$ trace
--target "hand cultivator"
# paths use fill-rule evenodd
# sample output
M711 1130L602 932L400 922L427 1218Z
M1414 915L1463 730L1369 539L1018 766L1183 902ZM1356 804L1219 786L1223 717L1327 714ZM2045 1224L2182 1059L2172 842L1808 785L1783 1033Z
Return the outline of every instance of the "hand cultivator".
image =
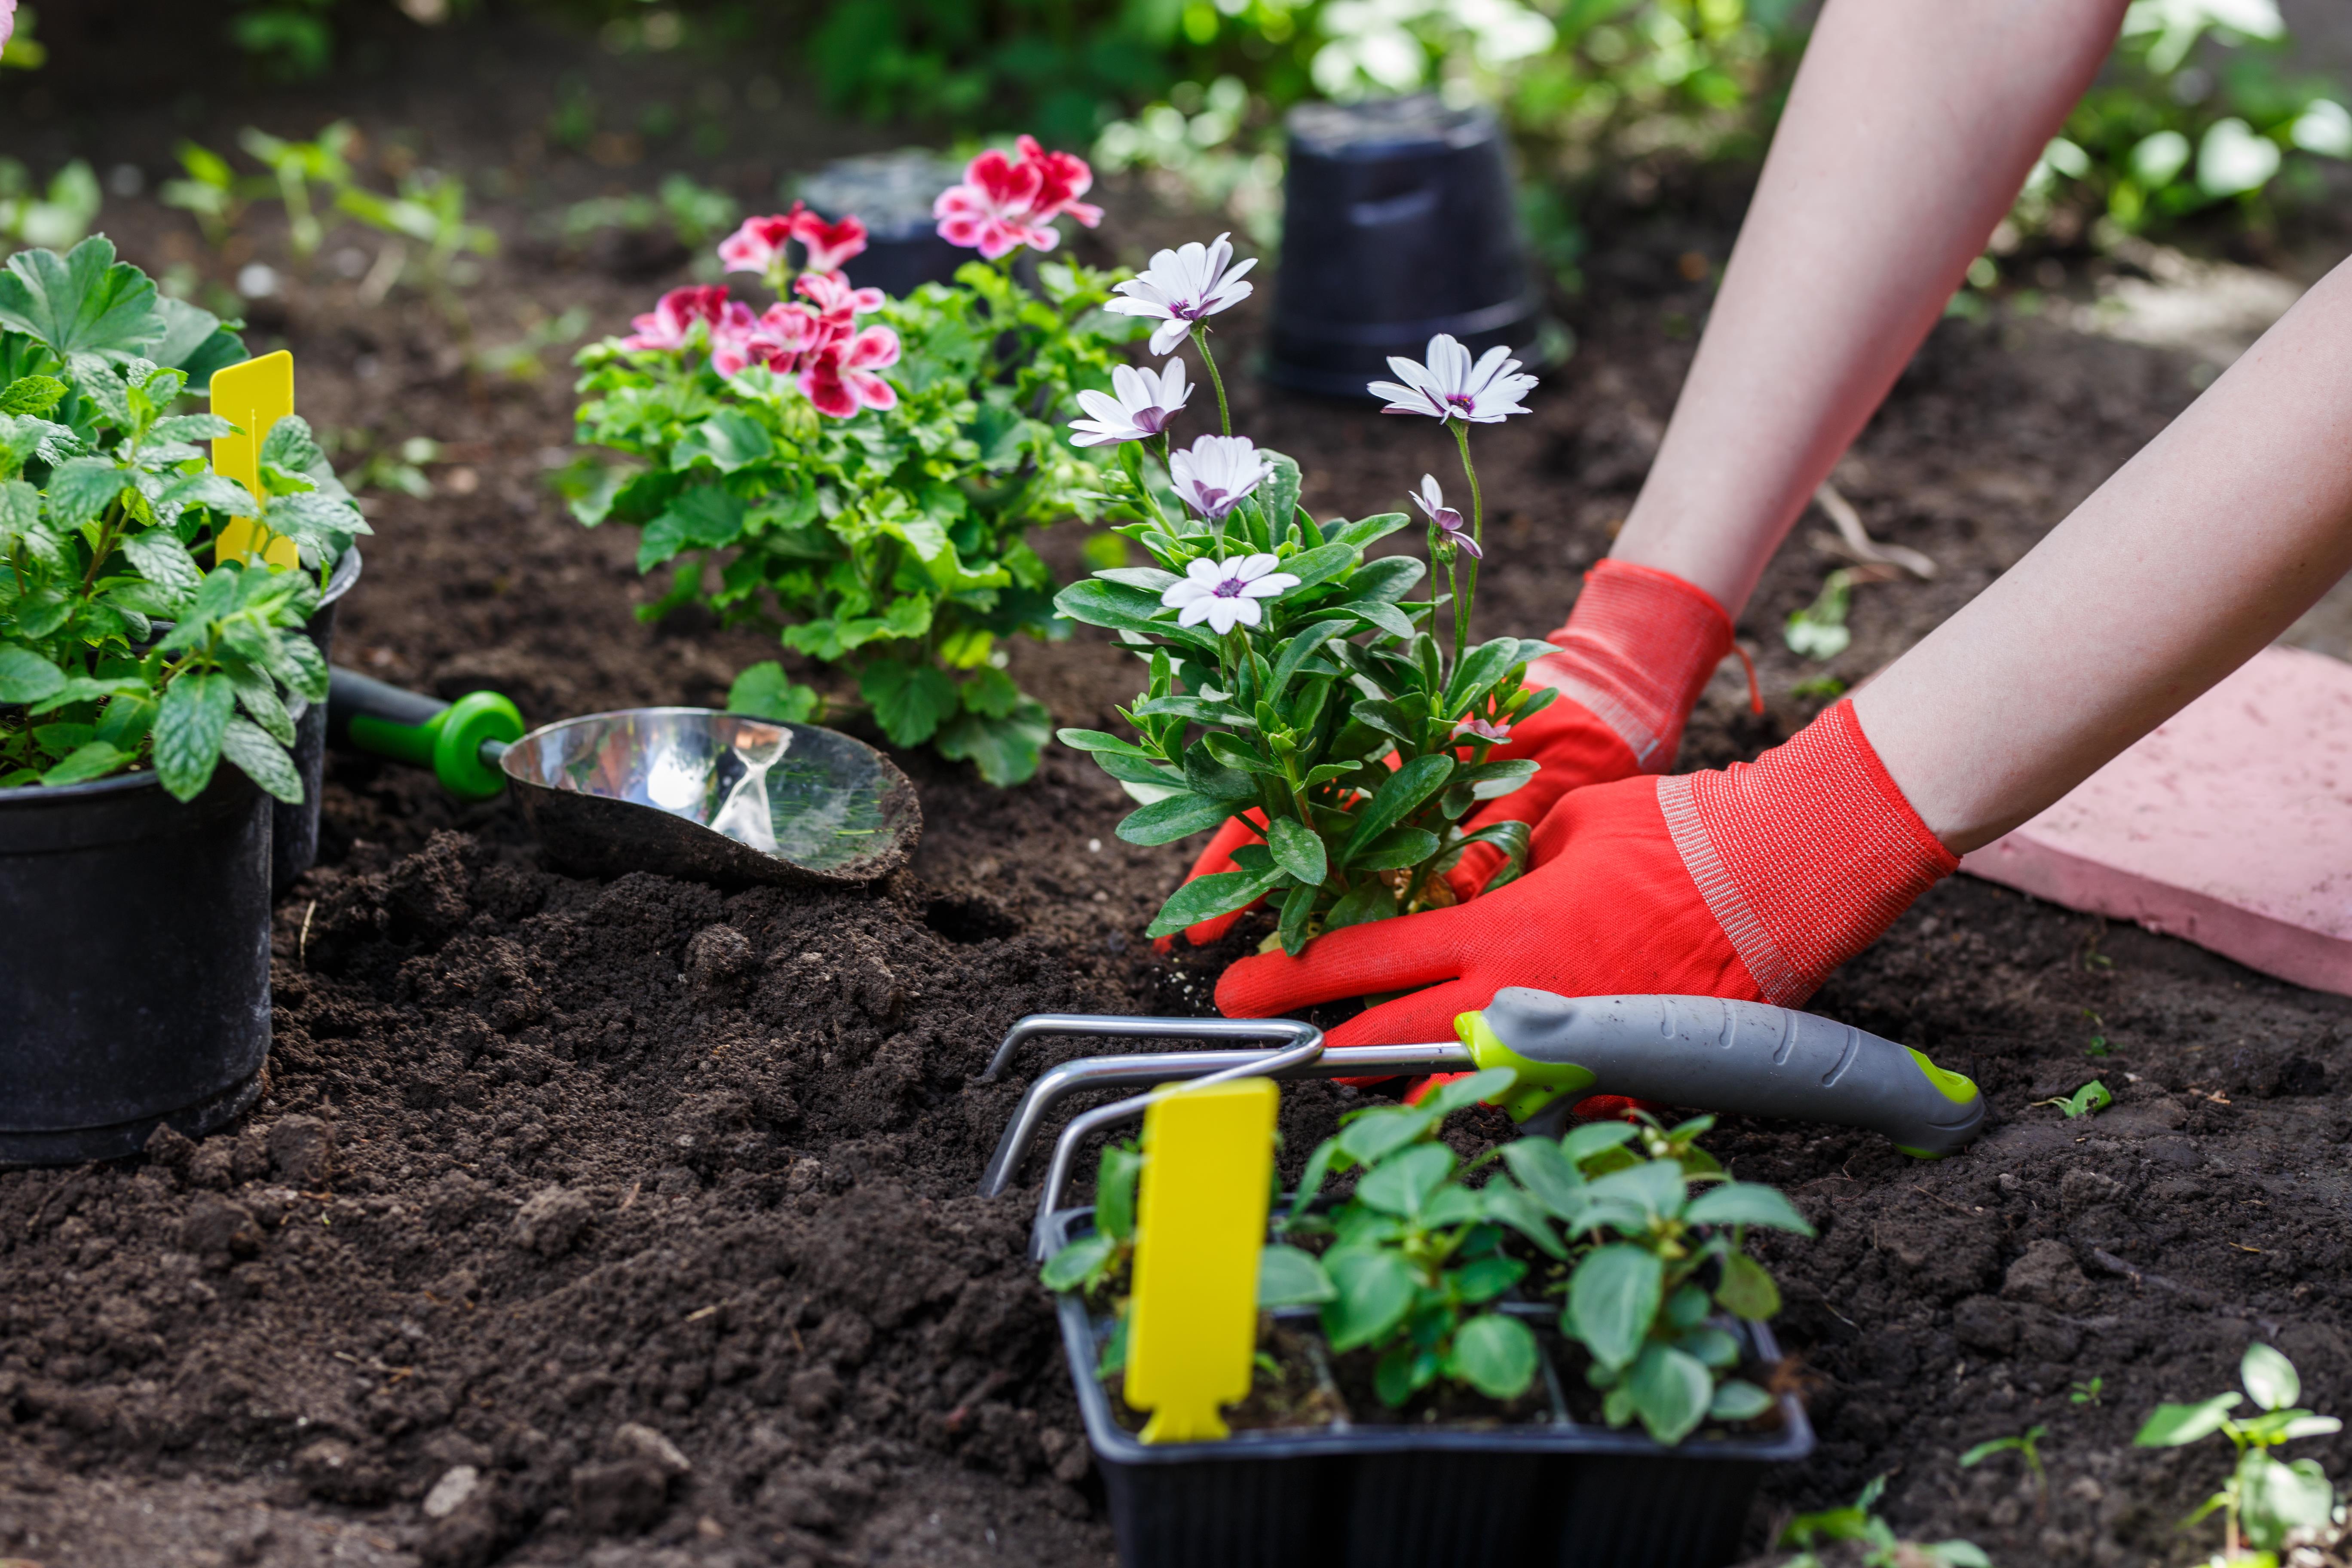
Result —
M1939 1158L1967 1145L1981 1126L1985 1105L1970 1079L1937 1067L1922 1053L1828 1018L1759 1004L1679 994L1570 998L1524 987L1507 987L1486 1009L1459 1016L1456 1041L1339 1047L1327 1046L1314 1026L1287 1019L1145 1018L1086 1015L1034 1015L1013 1025L981 1080L996 1079L1025 1041L1055 1034L1141 1039L1283 1040L1284 1048L1150 1052L1070 1060L1042 1073L1024 1094L982 1178L982 1195L1003 1193L1055 1102L1080 1089L1217 1077L1353 1078L1509 1068L1517 1079L1501 1106L1520 1123L1561 1121L1576 1101L1589 1095L1617 1095L1728 1113L1814 1121L1875 1131L1916 1158ZM1096 1127L1141 1112L1149 1096L1087 1111L1070 1125L1057 1145L1041 1214L1052 1211L1078 1141Z
M337 668L331 673L329 738L338 745L431 768L448 793L468 801L492 798L511 783L535 833L558 861L594 876L644 869L709 880L848 886L873 882L904 865L920 833L920 811L912 785L890 761L868 745L830 730L694 708L631 709L557 721L527 732L510 700L492 692L474 692L447 704Z

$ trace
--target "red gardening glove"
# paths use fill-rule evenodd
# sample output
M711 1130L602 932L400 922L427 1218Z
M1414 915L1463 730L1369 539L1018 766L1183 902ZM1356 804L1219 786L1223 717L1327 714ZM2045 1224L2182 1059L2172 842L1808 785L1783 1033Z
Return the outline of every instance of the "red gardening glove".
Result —
M1332 1046L1448 1040L1457 1014L1485 1007L1504 985L1529 985L1566 995L1692 993L1795 1006L1834 968L1874 941L1919 894L1958 865L1919 819L1873 751L1846 702L1752 764L1660 779L1628 778L1571 793L1535 830L1534 872L1465 904L1327 933L1295 960L1278 952L1243 960L1224 972L1215 1000L1227 1016L1271 1016L1321 1003L1417 986L1426 988L1370 1010L1330 1031Z
M1731 619L1711 596L1676 575L1606 558L1591 570L1566 625L1548 637L1560 650L1528 666L1527 684L1552 688L1559 693L1546 708L1513 727L1509 742L1490 754L1495 759L1528 758L1541 765L1528 784L1487 805L1464 824L1470 831L1508 819L1538 824L1569 791L1670 767L1689 712L1721 659L1735 647ZM1467 900L1504 862L1500 849L1476 844L1446 876L1458 900Z

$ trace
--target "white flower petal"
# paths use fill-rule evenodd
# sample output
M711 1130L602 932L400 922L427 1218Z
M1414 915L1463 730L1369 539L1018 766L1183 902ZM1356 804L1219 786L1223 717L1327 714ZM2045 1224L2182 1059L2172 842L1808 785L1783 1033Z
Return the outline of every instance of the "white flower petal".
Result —
M1205 556L1194 560L1188 564L1187 573L1190 579L1211 588L1223 580L1226 574L1223 563Z
M1186 604L1178 618L1178 625L1183 627L1197 625L1206 620L1213 625L1219 614L1219 606L1229 602L1205 595ZM1225 627L1218 626L1221 633Z
M1284 573L1275 573L1246 583L1242 589L1242 595L1252 599L1277 597L1287 589L1297 585L1301 580L1294 574Z
M1160 599L1164 607L1181 608L1210 595L1213 589L1214 584L1199 582L1187 578L1171 584L1163 590Z
M1171 317L1153 331L1149 342L1150 351L1156 355L1166 355L1171 353L1189 336L1190 323Z
M1260 577L1272 571L1278 563L1278 558L1271 553L1255 552L1231 565L1228 575L1246 582Z

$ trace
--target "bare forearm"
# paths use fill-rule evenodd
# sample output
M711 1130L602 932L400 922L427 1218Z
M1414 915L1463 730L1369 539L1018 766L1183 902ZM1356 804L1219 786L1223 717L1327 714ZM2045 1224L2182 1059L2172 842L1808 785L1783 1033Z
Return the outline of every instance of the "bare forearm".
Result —
M1886 393L2014 198L2033 162L2099 68L2117 33L2125 0L1830 0L1811 41L1689 376L1650 476L1612 553L1692 581L1737 615L1789 527Z
M2352 263L2327 277L2193 405L2006 574L1856 695L1855 712L1893 777L1947 847L1964 854L2028 819L2274 638L2352 566Z

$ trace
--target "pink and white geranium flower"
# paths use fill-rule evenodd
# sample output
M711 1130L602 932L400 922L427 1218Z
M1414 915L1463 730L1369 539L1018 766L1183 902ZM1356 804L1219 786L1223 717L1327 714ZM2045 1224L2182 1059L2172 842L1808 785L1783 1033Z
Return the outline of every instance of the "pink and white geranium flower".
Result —
M832 341L817 351L800 375L799 387L821 414L838 418L852 417L863 407L887 410L897 405L897 394L886 380L872 372L897 363L900 355L900 341L890 328L877 325L864 329L852 337Z
M1115 292L1126 297L1109 301L1104 307L1109 311L1161 320L1149 342L1152 354L1169 355L1201 320L1227 310L1250 295L1254 286L1241 279L1255 264L1255 258L1233 267L1228 234L1221 234L1210 246L1192 241L1177 249L1157 251L1147 268L1137 277L1115 285Z
M1222 519L1273 470L1248 437L1202 435L1189 450L1177 449L1170 457L1171 479L1179 496L1194 510L1213 521Z
M868 232L863 222L854 216L845 216L836 223L829 223L814 211L801 210L794 223L792 235L804 246L806 268L814 274L835 274L847 261L867 249Z
M831 322L837 322L845 331L853 317L880 309L887 298L878 288L856 289L836 274L813 270L803 274L794 281L794 289L812 303L820 316Z
M1450 544L1475 559L1482 558L1483 552L1459 511L1445 505L1440 486L1433 475L1424 474L1420 489L1412 498L1436 528L1442 543Z
M1024 135L1016 142L1017 160L994 148L983 152L968 163L963 182L940 194L932 209L940 236L952 244L979 249L982 256L993 261L1024 246L1040 250L1055 249L1060 239L1053 219L1066 215L1090 228L1100 222L1101 209L1076 199L1092 185L1091 167L1073 153L1045 152L1031 136Z
M5 48L13 34L16 18L16 0L0 0L0 48Z
M1089 417L1071 421L1073 446L1087 447L1144 439L1161 434L1191 395L1185 368L1181 359L1171 359L1160 372L1118 364L1112 372L1112 394L1089 389L1078 392L1076 398Z
M727 271L768 274L789 264L787 246L806 209L797 201L787 214L746 217L733 234L720 243L717 252Z
M710 326L710 364L721 377L732 376L755 359L764 357L754 346L761 331L761 321L745 303L729 300Z
M1452 335L1440 333L1429 340L1426 364L1391 355L1388 362L1401 382L1374 382L1368 384L1369 392L1390 400L1383 413L1423 415L1443 420L1456 417L1474 423L1500 423L1512 415L1528 412L1520 401L1537 384L1537 376L1518 373L1519 363L1504 346L1492 347L1474 363L1468 350Z
M684 287L664 293L652 312L637 316L631 321L635 332L621 341L623 349L674 351L685 347L693 326L698 322L718 323L730 302L725 286Z
M1179 609L1178 625L1188 626L1205 622L1221 637L1238 625L1259 626L1262 622L1261 601L1275 598L1301 581L1297 575L1276 571L1277 556L1264 552L1221 560L1203 557L1190 562L1186 576L1163 590L1161 605Z

